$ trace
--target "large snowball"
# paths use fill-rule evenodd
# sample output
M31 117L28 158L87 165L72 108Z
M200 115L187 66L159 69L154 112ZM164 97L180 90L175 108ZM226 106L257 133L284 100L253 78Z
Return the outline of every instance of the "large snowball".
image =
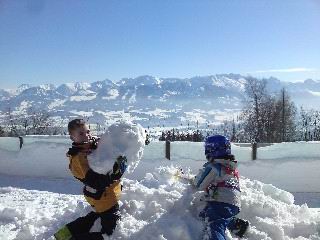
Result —
M88 157L89 166L96 172L101 174L105 174L112 169L114 163L116 159L119 155L123 155L127 157L128 165L127 172L132 172L138 164L142 156L145 143L145 132L141 125L128 122L118 122L120 123L115 123L108 127L107 131L101 136L97 149L91 153Z

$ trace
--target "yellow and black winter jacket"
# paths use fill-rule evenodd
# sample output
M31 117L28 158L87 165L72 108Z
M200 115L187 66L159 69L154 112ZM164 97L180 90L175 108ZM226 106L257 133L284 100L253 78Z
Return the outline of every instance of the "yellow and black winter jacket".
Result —
M81 181L84 185L83 192L86 199L91 206L98 212L104 212L112 207L117 203L120 198L121 190L121 185L119 180L113 180L110 174L100 174L93 171L89 166L87 156L92 150L94 147L90 144L77 144L73 143L72 148L70 148L67 154L70 160L69 167L74 177Z

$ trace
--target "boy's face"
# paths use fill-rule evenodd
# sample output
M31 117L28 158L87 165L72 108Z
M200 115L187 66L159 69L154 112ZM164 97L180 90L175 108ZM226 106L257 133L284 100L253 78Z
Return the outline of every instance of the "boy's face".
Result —
M81 143L88 142L91 137L90 131L86 125L83 125L76 129L71 132L70 135L71 140L72 140L76 143Z

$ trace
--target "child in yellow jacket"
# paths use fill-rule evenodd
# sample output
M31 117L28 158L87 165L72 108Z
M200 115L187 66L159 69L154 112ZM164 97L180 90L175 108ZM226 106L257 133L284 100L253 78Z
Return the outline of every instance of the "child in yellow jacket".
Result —
M84 119L74 119L68 123L68 129L71 140L73 140L72 146L67 153L69 160L69 168L74 177L84 184L83 192L87 201L95 210L83 217L81 217L63 227L54 235L57 240L102 240L103 238L102 234L112 235L117 223L120 218L120 214L118 202L121 192L121 188L120 179L127 167L127 160L125 156L119 156L116 160L113 166L113 169L106 174L100 174L92 170L89 166L87 156L96 149L99 139L91 136L90 131L85 123ZM100 218L102 228L101 232L90 232L91 227L98 218Z

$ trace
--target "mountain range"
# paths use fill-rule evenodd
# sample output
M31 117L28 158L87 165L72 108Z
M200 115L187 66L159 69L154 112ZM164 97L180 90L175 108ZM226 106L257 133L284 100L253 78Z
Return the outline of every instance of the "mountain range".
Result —
M120 119L129 119L141 123L144 127L151 126L175 126L185 124L212 124L220 122L227 118L233 117L241 110L247 77L239 74L218 74L209 76L200 76L189 78L159 78L151 76L141 76L134 78L124 78L117 82L106 80L89 83L68 83L57 86L50 84L35 86L24 84L13 90L0 89L0 113L3 119L9 109L14 114L28 114L31 110L36 111L43 110L48 111L56 121L66 121L71 118L80 117L88 118L92 122L102 124L108 124ZM285 82L272 77L267 79L267 88L270 93L276 93L285 87L294 102L299 106L318 109L320 105L320 80L307 79L303 82Z

